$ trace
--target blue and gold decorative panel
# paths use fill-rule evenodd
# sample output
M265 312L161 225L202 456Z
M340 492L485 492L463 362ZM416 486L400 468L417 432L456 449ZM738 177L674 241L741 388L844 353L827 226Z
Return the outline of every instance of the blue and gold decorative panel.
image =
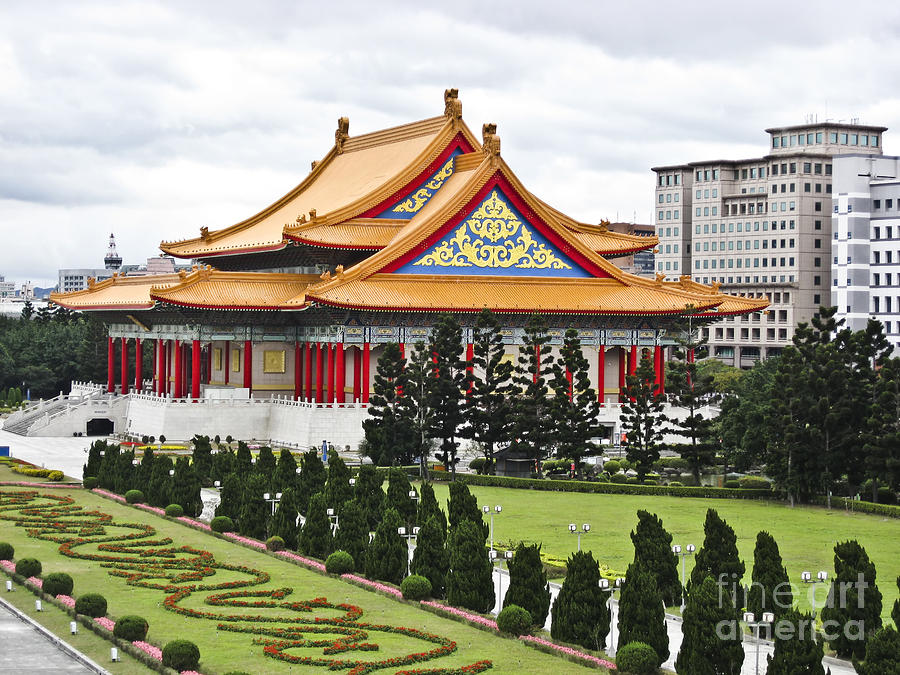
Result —
M525 219L498 186L472 211L464 221L422 255L408 262L395 271L401 273L424 274L527 276L584 277L592 276L560 251L532 225Z
M463 152L458 147L434 174L391 207L379 214L377 218L404 219L409 220L413 218L438 191L453 173L455 158Z

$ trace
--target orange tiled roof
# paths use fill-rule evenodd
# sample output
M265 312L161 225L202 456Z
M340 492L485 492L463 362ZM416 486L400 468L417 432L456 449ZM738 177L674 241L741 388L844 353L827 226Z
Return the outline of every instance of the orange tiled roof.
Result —
M383 249L401 229L409 224L410 220L396 220L377 218L359 218L333 224L309 225L303 228L296 228L291 231L291 238L307 245L331 248L373 250Z
M705 293L714 295L721 300L715 312L711 313L707 311L698 311L694 316L723 316L743 314L764 310L770 304L766 298L755 298L747 296L727 294L719 291L719 284L705 285L691 279L689 275L682 275L677 282L665 282L664 286L668 288L674 288L694 293Z
M89 288L69 293L51 293L50 298L51 302L71 310L98 310L105 309L128 310L140 310L151 309L155 304L150 295L150 287L164 288L180 282L180 274L173 274L138 276L117 276L94 283L89 281Z
M150 294L153 300L167 304L202 309L257 310L301 310L308 306L304 296L307 287L321 279L315 274L305 274L227 272L206 268L202 268L182 277L179 284L153 288Z

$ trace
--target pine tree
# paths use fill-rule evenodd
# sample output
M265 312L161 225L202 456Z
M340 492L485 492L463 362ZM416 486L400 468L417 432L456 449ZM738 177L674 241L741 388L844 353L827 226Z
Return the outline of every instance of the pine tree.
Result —
M550 606L550 588L540 555L540 545L526 545L520 542L516 548L514 556L508 563L509 575L509 587L503 599L503 607L513 604L526 609L531 615L533 624L537 626L543 626L546 621Z
M581 645L589 649L600 650L605 648L606 640L610 627L610 616L607 604L608 594L603 592L599 587L600 574L598 565L589 551L577 551L568 558L566 576L556 600L552 607L551 634L553 639Z
M284 447L280 452L272 481L272 490L275 492L284 492L290 488L296 488L298 484L297 465L292 453Z
M120 445L109 444L105 450L99 468L97 476L100 487L107 490L114 490L118 458L120 451Z
M99 439L91 443L88 455L87 463L83 467L83 478L94 477L98 477L100 466L102 462L102 457L101 453L106 451L106 441Z
M195 435L192 440L193 450L192 457L193 467L198 479L202 485L209 485L212 466L212 458L210 440L208 436L200 435Z
M665 416L662 411L663 407L663 397L658 393L655 383L655 373L652 360L648 357L641 358L634 374L626 377L625 399L621 412L621 425L626 437L625 443L627 459L633 464L642 482L653 463L659 459L660 447L665 431Z
M499 323L493 313L485 307L479 315L474 328L473 345L472 376L464 406L464 417L469 424L460 432L463 436L478 443L483 450L487 465L492 465L496 448L508 444L510 437L513 363L504 360L505 349Z
M825 607L821 611L821 622L831 621L834 627L829 644L841 658L864 659L867 636L881 627L882 595L876 584L876 569L862 546L855 540L837 543L834 548L834 564L835 574L831 584Z
M578 331L570 327L566 332L560 352L560 357L553 366L551 417L556 430L555 441L557 458L574 461L577 474L580 478L582 458L592 449L591 439L599 434L597 420L600 410L599 400L596 393L590 386L589 364L582 352Z
M181 505L185 514L190 517L199 516L202 511L201 486L194 469L188 457L183 456L178 458L175 464L175 472L172 484L172 492L170 497L173 503Z
M268 486L271 487L272 478L273 478L277 462L272 450L269 446L263 446L259 448L255 464L255 471L266 478Z
M116 458L114 470L114 491L119 494L123 494L132 488L132 484L135 483L134 476L135 472L134 461L134 450L128 450L126 451L121 451Z
M423 482L420 487L420 497L417 509L416 524L422 529L430 517L435 517L442 532L442 540L446 538L447 526L447 520L436 499L434 492L433 485L428 482Z
M340 516L344 507L353 497L353 487L349 483L351 474L342 458L335 454L329 457L328 472L325 488L325 496L326 506L333 509Z
M410 445L411 455L419 458L420 477L424 479L427 475L426 466L433 442L430 436L435 420L432 406L434 402L433 389L436 385L434 365L431 349L422 342L416 342L405 371L406 381L400 413L402 421L410 430Z
M253 466L252 455L248 445L243 441L238 441L238 449L236 455L235 469L240 476L245 477L249 475L253 470Z
M900 597L894 603L891 615L896 627L899 632L900 630ZM896 582L899 592L900 590L900 576L898 576Z
M449 484L448 517L451 534L464 520L469 520L480 527L486 539L489 533L489 527L483 520L481 511L478 506L477 498L469 492L468 486L462 483L452 482Z
M777 619L793 607L793 595L786 569L783 565L778 546L773 537L766 531L758 532L754 554L754 563L752 573L752 581L747 601L747 612L753 612L758 622L766 611L773 613Z
M706 576L712 577L722 592L723 597L731 598L733 602L739 592L741 580L745 571L745 565L740 559L736 544L736 536L732 528L712 509L708 509L704 527L704 543L696 555L695 565L690 576L689 591L691 586L701 584Z
M650 645L657 652L657 667L669 658L669 642L665 620L665 608L653 574L641 564L632 563L627 570L625 580L620 594L618 624L620 632L619 642L623 645L637 641Z
M412 527L416 519L416 502L408 496L412 488L405 472L398 468L391 468L388 477L388 487L385 508L392 508L397 511L401 521L401 525L408 528Z
M900 634L892 627L884 627L873 634L867 642L864 662L854 661L856 672L860 675L900 675Z
M355 486L354 499L361 509L367 524L367 531L375 531L381 520L385 495L382 486L385 477L376 471L373 466L365 464L360 467Z
M236 471L237 462L235 452L229 448L225 450L219 449L216 453L212 455L212 465L210 478L213 483L216 481L223 482L228 475Z
M363 425L368 456L379 466L391 466L395 460L408 454L411 441L411 431L405 418L404 403L400 394L406 385L406 377L405 373L406 361L401 355L399 345L395 343L387 343L378 362L368 409L369 419L364 420Z
M464 520L451 530L447 546L449 559L450 570L446 578L446 594L449 604L482 613L491 610L495 603L495 596L493 578L493 566L488 556L483 532L475 522Z
M270 523L268 536L278 536L282 538L287 549L296 550L298 542L298 511L296 505L296 490L290 486L283 491L275 514Z
M370 579L384 581L398 585L406 575L408 560L408 549L405 542L398 533L398 529L401 525L400 517L395 509L388 508L385 512L381 522L378 526L375 536L366 553L365 575Z
M354 570L362 573L365 569L365 560L368 543L368 527L363 513L356 501L348 501L341 512L339 527L335 536L335 550L342 550L348 553L354 558Z
M331 522L327 514L327 508L324 495L318 492L310 498L306 520L300 532L298 543L298 550L302 553L324 560L334 549L334 541L331 529Z
M678 560L672 549L672 535L664 529L661 519L656 515L643 510L637 510L638 524L630 534L635 550L634 563L639 565L653 576L662 599L667 607L675 606L681 604L682 588L678 573Z
M463 423L463 397L466 389L467 377L463 357L462 328L451 314L443 314L439 318L433 330L430 346L434 363L434 380L430 392L431 425L430 436L440 440L438 455L444 465L450 468L451 480L455 481L459 430Z
M710 575L692 582L683 616L682 630L683 636L681 647L675 662L676 673L688 675L739 675L744 659L744 653L741 641L741 634L734 611L729 602L720 602L719 589Z
M423 576L431 582L432 590L432 597L439 598L443 597L445 588L446 573L449 563L449 558L446 546L445 524L432 514L420 528L410 568L411 573Z
M135 482L138 488L146 491L149 485L154 461L154 453L152 447L148 447L144 449L142 458L135 473Z
M171 479L169 472L173 467L171 459L164 455L155 458L151 471L150 479L146 496L149 504L159 508L164 508L171 503Z
M866 475L872 480L872 489L871 502L878 503L878 485L896 486L900 478L900 358L885 359L873 385L873 400L863 437Z
M242 494L242 500L237 523L239 534L260 540L264 540L268 529L268 523L270 516L270 505L263 500L263 495L268 489L268 482L265 477L257 473L252 473L244 479L244 486Z
M226 516L232 519L233 523L237 523L240 513L241 506L243 499L243 480L237 472L227 474L224 480L220 492L220 501L215 511L215 516Z
M551 406L547 377L552 371L553 364L546 325L540 316L533 314L525 328L524 342L519 348L519 354L514 373L515 397L513 403L510 449L524 454L539 463L547 454L556 432L550 412Z
M327 478L326 470L317 452L314 448L301 456L301 474L298 482L297 505L301 514L307 515L310 500L313 495L324 491Z
M813 640L814 622L812 614L804 614L792 609L787 609L777 620L778 631L774 631L774 654L767 657L768 665L766 669L767 675L826 675L822 664L823 654L823 642ZM756 620L760 619L761 615L755 614Z

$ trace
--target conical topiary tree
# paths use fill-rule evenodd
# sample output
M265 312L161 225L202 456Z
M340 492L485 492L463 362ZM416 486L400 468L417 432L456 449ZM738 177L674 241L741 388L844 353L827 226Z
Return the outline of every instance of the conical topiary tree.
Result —
M754 554L754 561L751 586L747 598L747 611L753 613L759 622L765 612L772 612L777 619L793 607L793 596L786 569L783 565L778 546L773 537L766 531L758 532Z
M90 446L87 463L83 467L83 478L92 477L97 477L99 472L100 467L102 460L101 452L105 452L106 448L106 441L99 439L93 442Z
M212 465L212 457L210 440L208 436L198 434L193 437L192 442L193 447L192 460L194 470L198 479L202 485L210 485L210 476Z
M242 502L243 494L243 481L237 472L227 474L224 480L220 492L220 501L215 511L215 516L226 516L230 518L236 523L238 519Z
M433 485L428 482L423 482L420 487L420 496L417 509L416 523L420 528L423 527L430 517L436 517L446 539L447 522L446 518L437 501L434 492Z
M706 576L710 576L724 590L722 595L733 600L741 591L741 581L746 567L740 559L736 543L736 536L732 528L720 517L714 509L708 509L704 527L704 543L696 555L695 565L690 576L690 584L700 584Z
M296 490L289 486L283 493L275 514L270 523L269 536L278 536L282 538L287 549L296 550L298 542L298 511L296 507Z
M284 448L280 451L272 481L272 491L277 492L285 492L288 488L297 488L298 477L296 472L297 464L292 453L288 449Z
M856 672L860 675L898 675L900 671L900 633L892 627L886 626L871 635L867 643L864 662L854 661Z
M172 482L171 503L180 504L184 510L184 514L191 517L199 517L203 507L201 496L201 484L188 457L182 456L176 460L174 478Z
M326 506L332 508L340 516L344 507L353 497L353 488L350 484L351 473L342 458L335 453L329 457L325 490Z
M119 494L123 494L134 486L141 485L135 482L134 450L127 450L120 452L116 458L116 465L114 471L114 491Z
M120 446L110 444L105 448L97 476L100 488L113 491L115 490L115 482L117 462L120 451Z
M244 479L244 488L242 494L242 501L237 523L239 534L260 540L264 540L268 529L268 522L270 515L270 505L262 499L264 494L268 489L268 482L262 474L252 473Z
M469 609L478 612L486 612L492 609L495 603L495 596L493 578L493 567L485 547L485 537L479 524L464 518L451 531L448 543L448 550L450 569L446 581L446 600L452 605Z
M385 494L382 488L384 477L371 465L366 464L361 466L356 482L354 493L354 499L359 506L366 519L368 531L375 531L381 519Z
M489 526L483 522L482 513L478 506L477 499L470 492L466 484L453 481L449 485L448 512L448 519L451 532L464 520L469 520L480 527L486 539L489 533Z
M362 573L365 569L365 556L368 545L368 530L365 517L357 503L352 500L346 503L340 514L339 527L335 536L335 550L344 550L354 558L354 570Z
M412 488L406 473L401 469L394 467L389 470L386 507L395 509L400 517L402 526L412 527L415 522L417 506L415 501L408 496Z
M235 469L239 475L244 476L248 475L253 469L252 455L248 445L243 441L238 441L238 447L235 462Z
M894 603L892 611L892 617L895 624L896 629L900 632L900 597ZM898 576L896 581L899 592L900 590L900 576Z
M570 556L567 562L567 573L561 589L552 608L551 636L555 639L581 645L587 648L598 650L605 648L606 640L610 627L610 617L607 603L608 595L599 588L600 573L598 564L589 551L578 551Z
M635 549L634 562L640 565L654 577L659 592L665 605L670 607L681 604L682 588L678 573L678 560L672 549L672 535L666 531L659 517L644 510L637 510L638 524L630 535Z
M171 503L171 478L168 472L174 468L171 459L166 456L159 456L154 459L146 496L149 504L156 507L164 508Z
M316 450L310 450L301 456L301 469L297 497L297 506L301 514L307 515L307 510L312 496L324 491L327 478L326 470Z
M739 675L744 659L741 635L734 609L729 602L720 602L720 589L709 575L701 580L692 579L683 616L682 630L683 634L682 644L675 663L675 672L687 675Z
M795 675L799 673L811 675L826 675L822 665L823 653L823 642L813 640L814 623L812 615L800 613L792 609L782 610L778 618L778 630L773 632L774 644L774 653L767 657L768 665L766 671L767 675ZM758 621L762 615L755 615Z
M513 604L526 609L531 615L533 624L537 626L544 626L550 606L550 592L549 585L540 555L540 545L526 545L520 542L516 548L514 556L508 563L509 575L509 587L503 599L503 607Z
M298 550L302 553L324 560L334 549L334 542L331 530L331 522L327 514L327 508L323 493L314 494L310 499L305 523L300 532L298 543Z
M841 658L865 658L865 647L867 636L881 628L882 595L876 584L876 569L862 546L855 540L838 543L834 548L834 565L835 573L825 606L821 613L822 622L831 621L835 628L830 631L834 639L829 639L829 644Z
M628 568L620 596L618 623L620 634L619 643L623 645L633 642L640 642L650 645L658 656L657 668L669 658L669 641L665 620L665 608L653 574L639 563L632 563Z
M265 477L267 481L267 489L271 489L271 482L276 468L277 462L270 446L261 446L258 451L255 464L255 471Z
M365 571L367 578L385 581L399 585L406 574L408 561L408 551L406 543L398 533L398 529L401 525L400 517L395 509L389 508L385 513L376 531L374 539L367 549Z
M411 573L425 577L431 582L432 590L432 597L439 598L444 596L447 569L449 564L449 555L445 543L445 536L443 522L433 515L420 528L411 564Z

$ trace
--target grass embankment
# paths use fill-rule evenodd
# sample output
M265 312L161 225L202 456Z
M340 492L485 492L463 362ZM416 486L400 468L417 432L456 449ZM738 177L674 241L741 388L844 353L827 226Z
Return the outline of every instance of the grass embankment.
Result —
M900 571L900 520L837 510L757 501L551 492L470 486L480 505L502 505L502 513L494 515L494 541L505 543L523 541L541 543L543 555L564 560L577 547L577 537L568 531L568 523L591 524L590 534L580 536L582 548L593 552L594 557L613 574L623 574L633 559L633 546L629 535L637 522L636 510L643 509L658 514L677 545L693 544L699 549L703 542L703 528L707 508L713 508L735 529L740 554L746 565L745 584L750 582L757 532L767 530L777 540L790 580L798 586L795 599L803 610L810 610L810 589L800 582L800 572L825 570L833 576L834 544L856 538L876 565L878 586L884 597L882 617L889 620L894 600L899 596L896 581ZM445 507L448 494L447 484L437 483L433 486L439 502ZM824 584L818 584L816 605L820 610L828 594ZM686 558L686 570L689 577L693 564L693 558Z
M457 641L458 651L447 656L411 665L405 668L457 668L486 658L493 662L491 673L510 673L585 672L586 667L536 651L515 640L508 639L429 613L414 606L357 588L337 578L323 576L274 557L233 544L179 524L80 490L49 490L45 492L71 497L87 511L96 510L112 515L117 523L146 523L157 529L151 538L172 537L174 547L185 545L211 552L217 563L245 566L271 574L270 582L237 590L255 592L291 587L294 591L283 600L294 601L324 597L334 603L350 603L365 611L360 621L419 629ZM324 666L304 667L265 657L262 646L252 644L252 635L217 630L217 620L181 616L162 607L167 591L128 585L124 579L113 576L99 562L62 556L55 542L30 537L24 529L0 519L0 539L14 544L17 558L35 557L42 561L44 573L67 571L75 580L74 596L96 591L108 598L110 615L139 614L150 623L149 640L161 646L176 638L191 638L201 650L201 670L205 673L222 673L233 669L254 672L325 672ZM354 651L336 655L339 659L379 660L432 649L436 645L393 633L370 631L366 641L380 645L378 651ZM198 591L178 603L183 607L202 611L246 615L304 616L286 609L248 608L204 604L209 591ZM249 580L246 574L216 567L214 576L198 583ZM99 551L96 543L76 548L76 552L118 556L127 554ZM290 650L291 654L322 657L322 646ZM135 530L108 523L104 528L109 535L133 534ZM339 616L344 613L320 609L315 615ZM265 627L285 627L286 623L258 623ZM2 491L24 491L28 488L5 487ZM308 634L309 639L328 637Z

